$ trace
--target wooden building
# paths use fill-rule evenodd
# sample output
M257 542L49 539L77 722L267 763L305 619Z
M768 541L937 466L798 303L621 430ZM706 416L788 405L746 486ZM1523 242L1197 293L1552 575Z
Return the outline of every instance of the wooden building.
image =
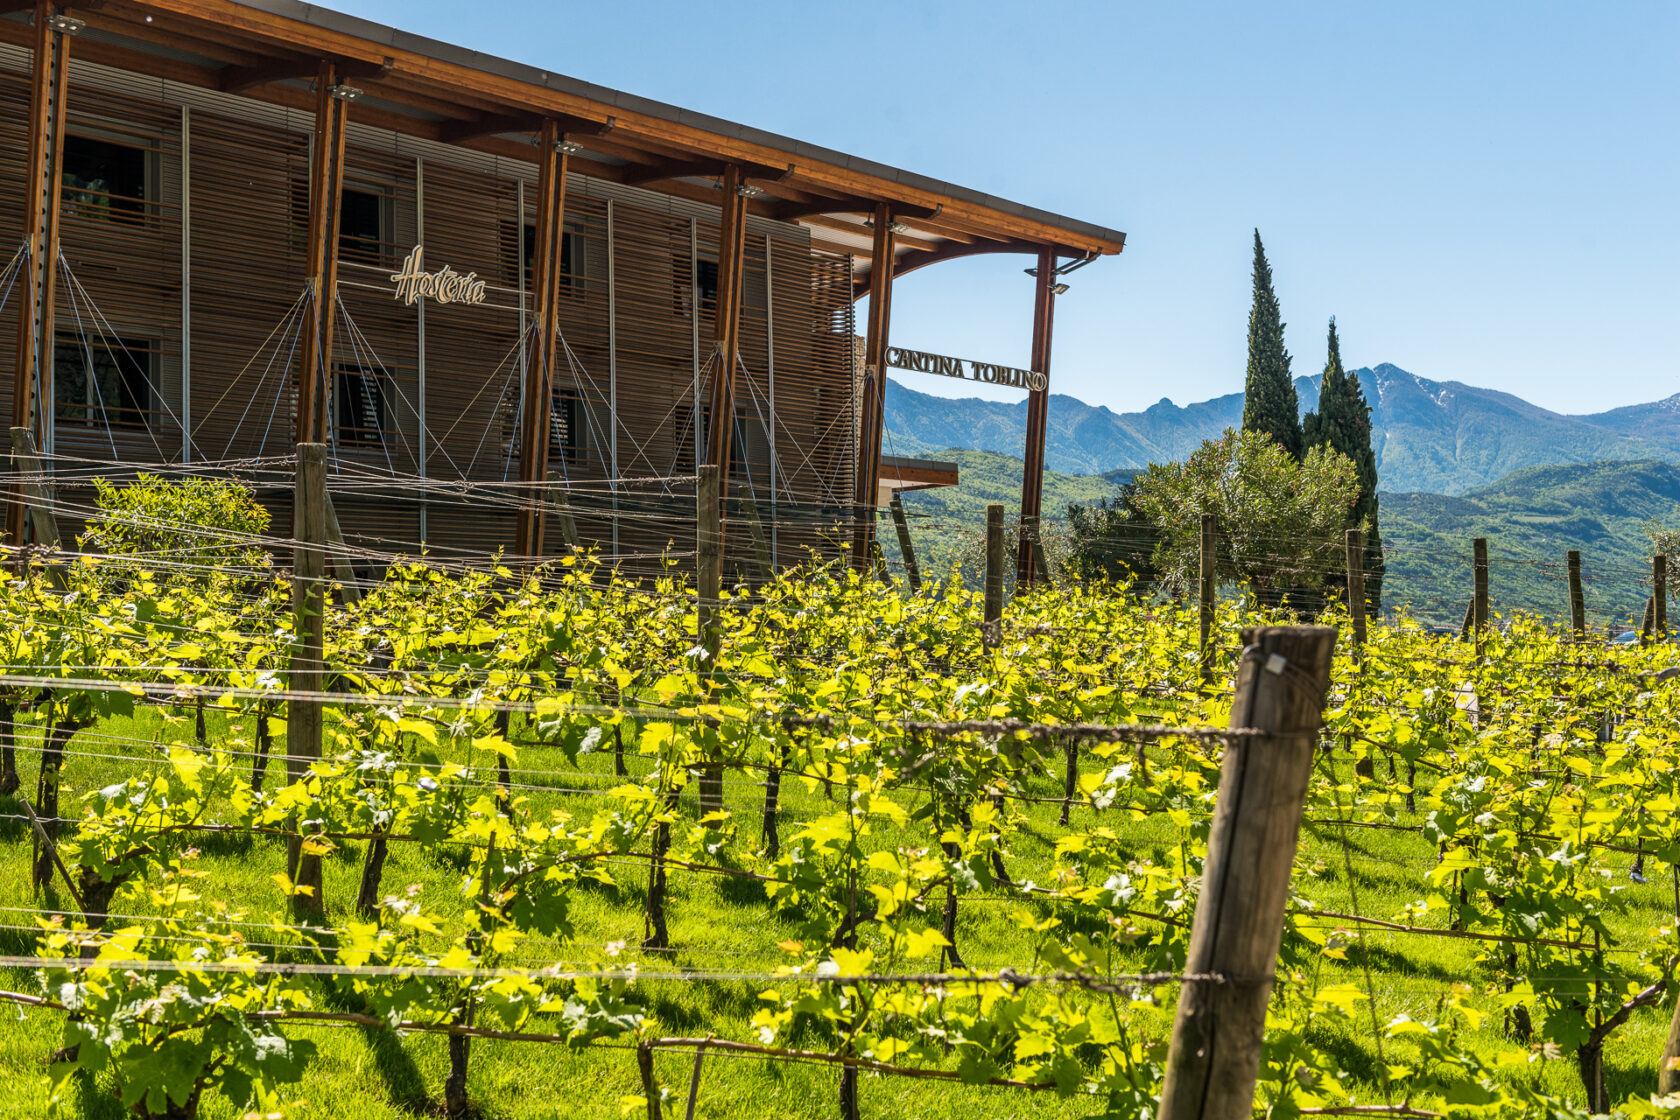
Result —
M1122 248L1123 234L775 135L386 28L294 0L101 0L88 8L0 0L0 248L0 374L13 398L14 425L29 428L53 470L84 462L216 467L289 455L296 441L329 444L334 500L346 533L379 548L551 555L574 534L614 556L655 555L673 539L690 539L696 463L721 464L730 516L768 526L765 548L786 563L851 521L854 544L867 545L881 473L881 413L893 277L927 264L977 253L1021 253L1035 259L1033 370L1048 374L1053 300L1061 271ZM1023 515L1036 516L1047 385L1032 392ZM867 294L868 323L854 322L854 304ZM479 498L469 504L451 497L468 482ZM26 533L14 501L12 539ZM732 530L731 551L753 543Z

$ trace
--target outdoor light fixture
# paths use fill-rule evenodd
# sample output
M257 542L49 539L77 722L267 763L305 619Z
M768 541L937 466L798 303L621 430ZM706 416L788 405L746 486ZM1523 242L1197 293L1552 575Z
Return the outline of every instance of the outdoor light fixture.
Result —
M85 21L61 14L55 14L47 17L47 26L52 30L63 34L72 35L80 33L85 27Z
M1060 296L1066 294L1069 289L1069 285L1065 283L1057 283L1050 288L1053 295Z
M566 139L555 142L554 149L556 153L569 156L578 154L584 151L583 145L577 142Z
M891 220L888 226L889 230L894 233L905 233L909 232L911 228L908 224L895 220Z
M328 92L333 98L347 102L355 101L365 92L358 88L343 84L336 84L328 87Z
M737 187L737 193L740 197L747 198L754 198L762 196L765 193L762 188L748 184L743 184Z

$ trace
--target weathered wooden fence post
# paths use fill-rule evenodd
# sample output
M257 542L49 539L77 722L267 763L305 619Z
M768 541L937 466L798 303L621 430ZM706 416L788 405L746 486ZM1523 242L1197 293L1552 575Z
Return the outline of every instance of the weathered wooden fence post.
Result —
M21 476L29 476L29 480L21 483L20 490L27 505L27 518L38 546L56 549L60 544L60 537L56 521L51 509L52 499L43 480L45 476L35 445L33 430L26 427L11 427L10 436L14 472ZM23 542L13 542L21 547Z
M995 647L1001 644L1001 619L1003 607L1004 527L1004 507L1000 504L990 504L987 508L986 565L985 571L983 636L986 646Z
M1356 651L1365 643L1367 634L1366 603L1364 581L1364 535L1361 529L1346 530L1346 565L1347 597L1352 627L1352 638Z
M722 565L721 498L718 466L706 463L698 469L696 518L697 578L697 643L705 659L700 675L707 678L714 673L721 646L721 597ZM724 791L721 762L709 761L702 766L699 776L699 801L703 812L722 809Z
M1667 583L1666 555L1659 553L1652 557L1653 596L1654 612L1653 619L1656 636L1659 641L1666 635L1667 622L1666 615Z
M290 661L288 687L292 692L320 693L324 676L326 496L326 445L319 443L299 443L297 449L294 500L294 554L292 588L295 642ZM300 781L322 752L322 703L318 698L292 699L287 703L287 782ZM300 893L293 895L294 909L303 916L324 915L323 882L321 857L303 852L303 837L293 830L287 837L289 874Z
M890 501L890 509L906 571L907 581L913 593L921 591L921 578L904 508L898 491L894 491Z
M1680 1004L1677 1004L1657 1069L1657 1093L1662 1096L1680 1092Z
M1581 569L1581 553L1577 550L1568 550L1567 561L1571 623L1575 639L1584 639L1586 634L1585 608Z
M1200 515L1199 603L1200 624L1199 633L1200 670L1203 686L1211 685L1214 659L1213 630L1215 619L1217 572L1217 520L1215 515L1207 513Z
M1244 653L1237 670L1230 727L1265 732L1264 736L1233 737L1226 746L1203 879L1158 1109L1157 1120L1244 1120L1251 1115L1265 1020L1280 943L1299 826L1328 686L1336 629L1327 627L1263 627L1243 632Z
M1489 613L1489 576L1487 538L1478 537L1473 540L1473 574L1474 584L1473 613L1473 627L1478 633L1487 627Z

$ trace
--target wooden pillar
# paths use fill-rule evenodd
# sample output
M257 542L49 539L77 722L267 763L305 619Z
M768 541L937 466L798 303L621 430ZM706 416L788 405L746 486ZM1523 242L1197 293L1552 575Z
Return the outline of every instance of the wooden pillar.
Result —
M1259 1068L1266 1011L1273 984L1301 818L1328 687L1336 632L1333 628L1302 626L1252 629L1241 635L1245 651L1235 682L1230 728L1265 731L1264 738L1234 738L1226 745L1202 882L1157 1112L1158 1120L1226 1120L1250 1116Z
M348 103L360 94L358 90L339 84L336 64L324 60L319 64L316 80L317 110L311 166L309 239L307 277L310 298L305 313L304 347L297 398L297 443L329 443L329 417L336 308L345 130Z
M1032 586L1040 575L1036 553L1029 545L1028 526L1036 528L1040 518L1049 390L1048 385L1053 318L1056 254L1050 248L1039 251L1035 279L1033 336L1030 368L1042 378L1042 386L1030 390L1027 413L1021 502L1022 538L1017 561L1017 586Z
M720 503L728 493L733 441L736 372L739 361L739 317L741 297L747 196L739 167L730 164L723 176L717 278L717 295L712 356L714 372L710 395L706 461L716 466L718 473L716 500ZM718 540L721 555L725 528L720 515Z
M516 527L515 553L534 558L544 555L544 507L548 477L554 370L555 366L566 185L570 159L555 120L545 120L539 135L539 174L531 289L535 315L527 346L521 425L521 481L529 485Z
M870 303L866 327L861 417L854 503L856 520L853 537L853 564L863 571L873 560L876 504L879 483L884 417L885 372L890 322L892 282L895 256L892 213L886 203L875 206L870 279Z
M12 426L31 429L38 448L49 456L54 446L51 438L56 287L56 263L59 256L63 134L69 58L69 37L81 29L81 22L67 17L60 6L41 0L34 9L35 36L31 80L31 103L26 162L25 241L27 254L18 304L19 317ZM25 506L21 492L14 489L7 522L11 541L20 545L24 540Z

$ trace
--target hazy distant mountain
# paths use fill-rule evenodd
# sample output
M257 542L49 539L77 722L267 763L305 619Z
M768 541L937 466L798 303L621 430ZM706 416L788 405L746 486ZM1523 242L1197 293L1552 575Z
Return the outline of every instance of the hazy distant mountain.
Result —
M1603 460L1655 459L1680 463L1680 397L1583 416L1560 415L1499 391L1421 378L1387 363L1355 371L1371 400L1381 488L1386 491L1427 491L1457 495L1524 467ZM1140 413L1119 413L1058 393L1050 397L1046 459L1049 469L1070 473L1096 473L1182 458L1201 442L1241 422L1242 394L1236 393L1181 407L1166 398ZM912 454L954 446L1022 455L1027 404L932 397L894 382L889 383L886 416L891 451ZM1316 406L1318 377L1296 380L1303 412Z
M1412 605L1423 617L1457 622L1471 593L1471 537L1489 538L1491 597L1496 610L1520 608L1566 618L1568 609L1565 556L1568 549L1581 550L1589 617L1595 624L1637 617L1649 592L1649 542L1644 528L1653 521L1674 527L1680 515L1680 467L1651 459L1525 468L1457 497L1434 493L1383 493L1381 501L1382 532L1389 547L1384 606Z

